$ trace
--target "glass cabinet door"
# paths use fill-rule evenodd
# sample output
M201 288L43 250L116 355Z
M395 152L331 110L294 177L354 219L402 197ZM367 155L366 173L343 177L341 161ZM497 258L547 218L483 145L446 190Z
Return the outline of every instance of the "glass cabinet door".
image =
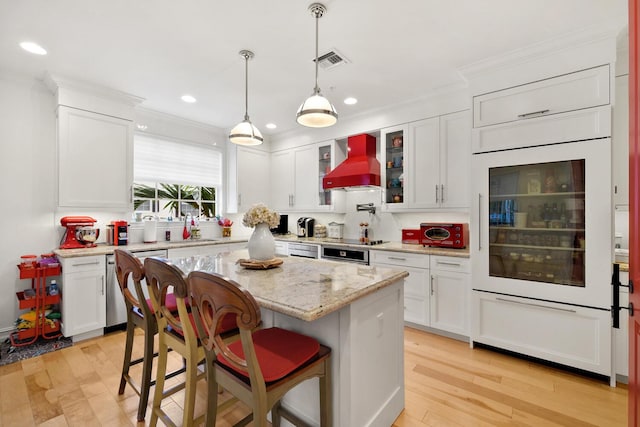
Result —
M330 206L332 203L332 191L323 189L322 180L326 174L328 174L332 169L332 145L330 144L318 146L318 165L319 187L318 206Z
M384 147L386 164L381 166L385 168L386 184L386 195L385 202L390 204L397 203L403 203L405 198L404 189L404 174L405 170L404 165L404 134L403 130L387 132L384 136Z
M585 159L489 168L489 275L493 276L581 287L585 287L585 216L589 214L585 210Z

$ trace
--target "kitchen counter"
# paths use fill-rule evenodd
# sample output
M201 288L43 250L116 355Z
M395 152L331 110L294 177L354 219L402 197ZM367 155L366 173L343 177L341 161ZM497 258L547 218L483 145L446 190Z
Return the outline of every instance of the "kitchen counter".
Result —
M119 246L115 246L103 244L99 244L93 248L63 249L55 249L53 252L60 258L67 258L87 256L102 255L112 254L115 249L124 249L133 252L190 247L209 245L216 245L247 242L249 238L236 238L230 237L228 238L202 239L178 241L160 241L153 243L134 243L129 245Z
M321 238L299 238L292 234L281 236L274 236L276 240L287 242L309 243L313 244L342 246L346 247L365 248L371 250L381 250L399 252L410 253L456 257L469 258L470 254L469 248L458 249L431 247L425 247L415 244L404 244L400 242L391 242L375 245L362 245L350 243L346 243L339 239Z
M336 427L365 426L391 426L404 407L404 348L403 343L404 311L403 306L406 271L392 269L285 256L282 266L267 270L250 270L235 263L239 259L249 257L246 249L218 255L206 270L213 271L233 279L252 294L260 306L263 327L277 326L312 336L331 349L331 359L333 419L332 425ZM282 404L312 425L319 425L319 401L317 381L305 381L285 395Z
M250 291L260 306L305 321L312 321L345 307L357 300L408 276L406 271L375 267L369 267L351 263L339 263L295 257L285 257L282 265L276 268L265 270L249 270L237 264L238 259L248 259L248 253L245 249L220 255L209 267L202 267L207 271L218 273L235 281ZM183 268L187 274L189 268Z

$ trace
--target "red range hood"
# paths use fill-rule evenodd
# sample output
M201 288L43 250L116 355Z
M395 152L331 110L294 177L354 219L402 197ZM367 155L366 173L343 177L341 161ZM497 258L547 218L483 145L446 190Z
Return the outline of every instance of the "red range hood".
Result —
M339 189L352 189L376 187L380 187L380 164L376 157L376 138L368 134L361 134L347 138L348 149L347 158L340 164L323 178L322 184L324 190Z

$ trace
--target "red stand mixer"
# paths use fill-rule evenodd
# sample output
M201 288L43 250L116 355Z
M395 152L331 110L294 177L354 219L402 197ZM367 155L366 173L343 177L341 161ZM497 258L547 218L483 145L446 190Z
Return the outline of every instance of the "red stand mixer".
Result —
M62 226L67 228L63 237L63 242L60 246L61 249L70 249L96 247L96 243L95 243L99 236L99 229L92 227L97 221L91 217L87 216L67 216L60 219L60 221Z

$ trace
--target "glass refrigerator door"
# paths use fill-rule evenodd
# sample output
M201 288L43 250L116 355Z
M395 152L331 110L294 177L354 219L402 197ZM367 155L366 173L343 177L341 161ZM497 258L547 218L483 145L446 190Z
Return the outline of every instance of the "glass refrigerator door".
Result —
M610 308L611 263L613 250L612 232L610 138L478 154L472 156L472 174L477 206L471 213L471 261L473 268L473 288L478 290L606 309Z
M585 224L585 170L585 159L575 159L566 161L552 162L489 168L489 276L549 283L564 286L585 287L585 260L584 253L586 245Z

